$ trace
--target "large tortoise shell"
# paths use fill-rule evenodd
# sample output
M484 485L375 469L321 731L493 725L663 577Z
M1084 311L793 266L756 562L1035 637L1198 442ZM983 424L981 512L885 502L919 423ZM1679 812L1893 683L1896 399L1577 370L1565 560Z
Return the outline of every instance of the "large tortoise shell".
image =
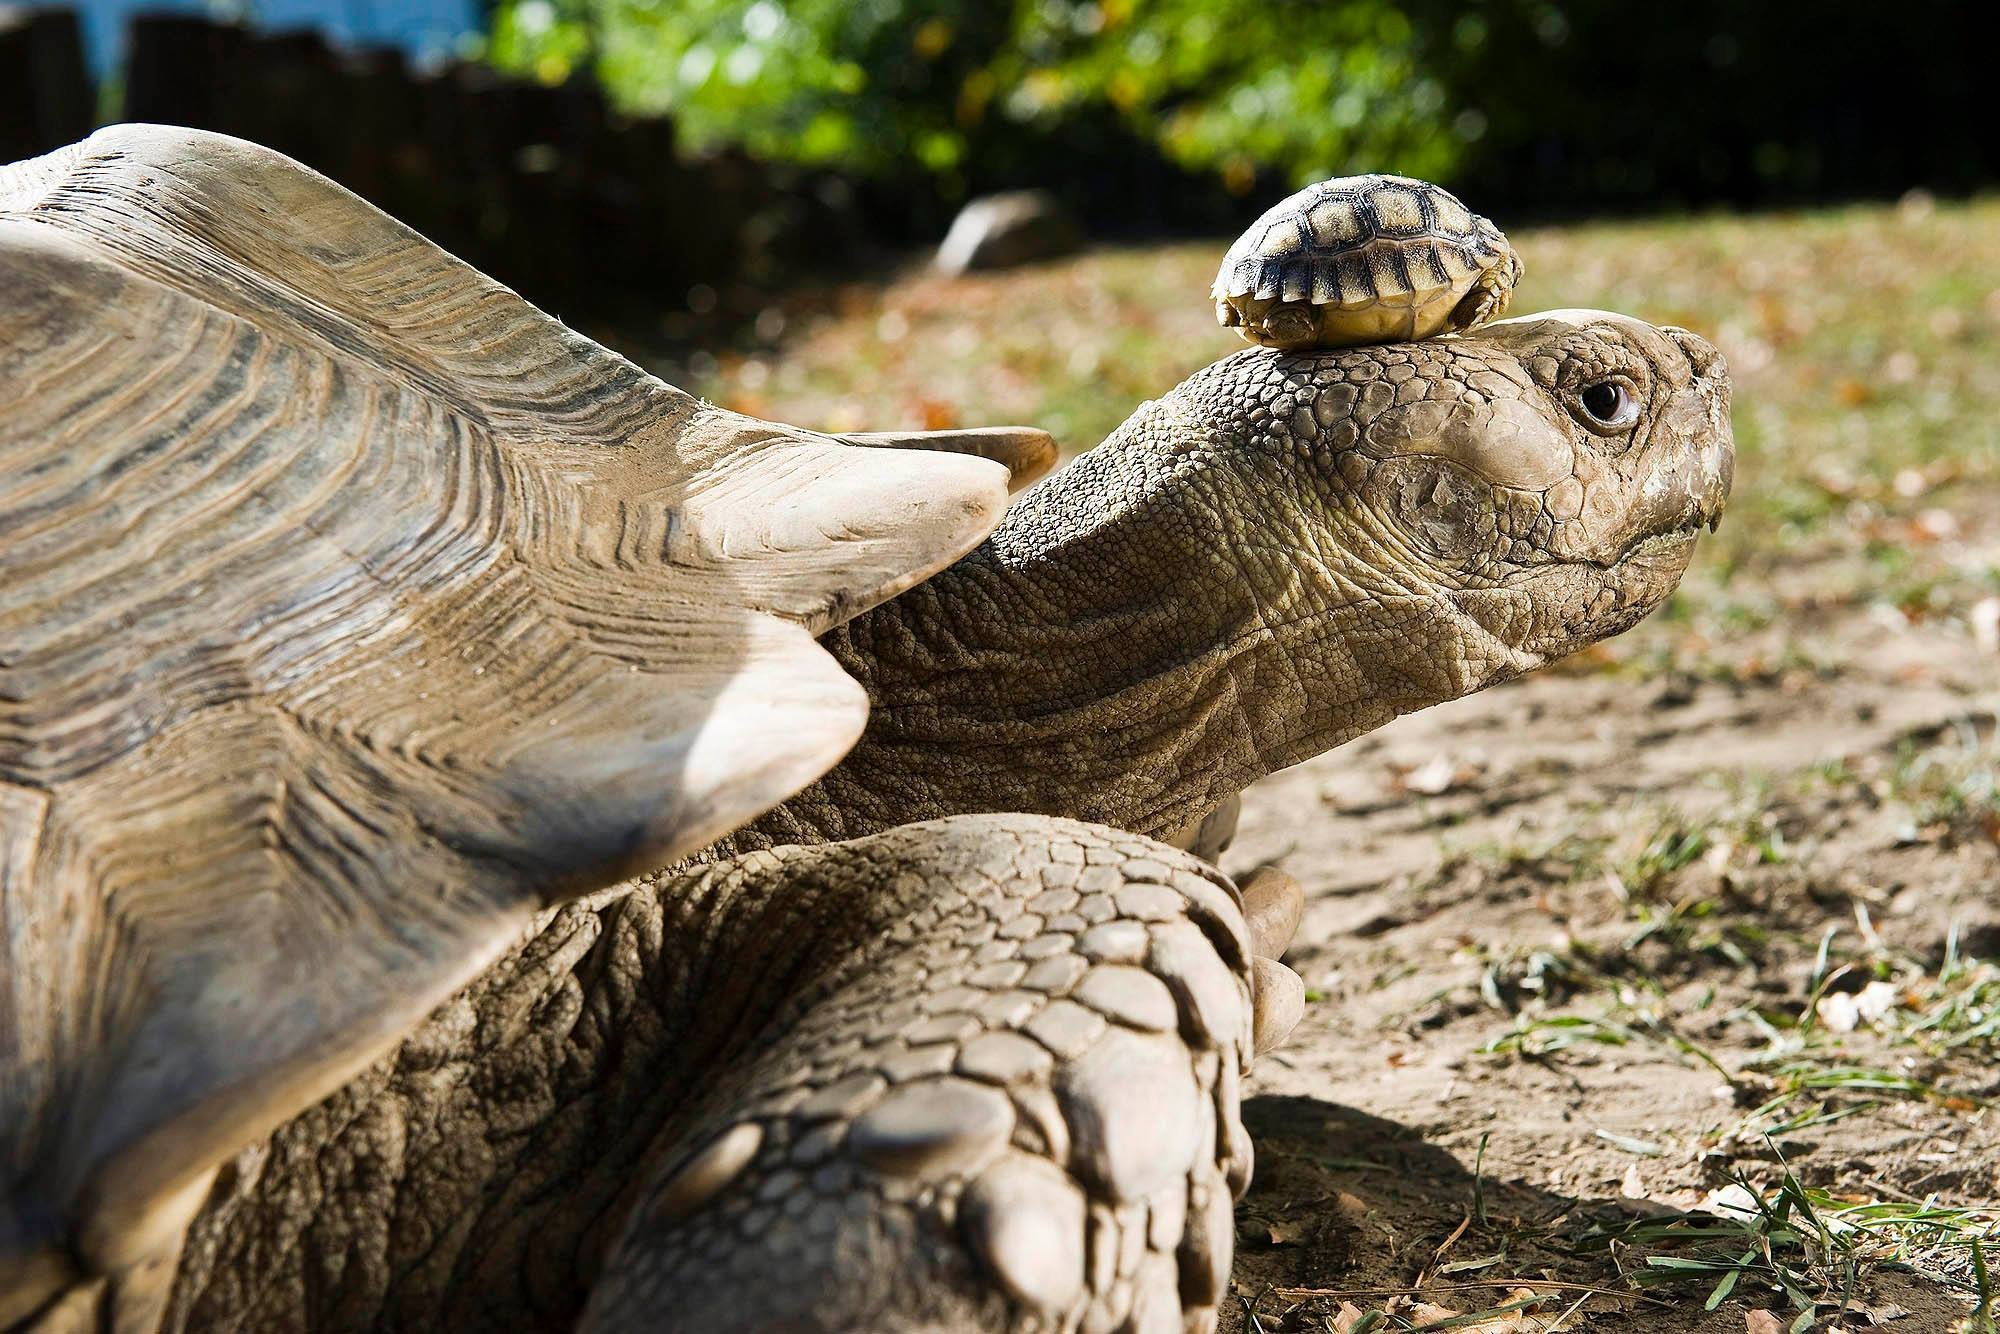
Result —
M0 1327L29 1316L77 1273L111 1274L161 1260L220 1159L351 1076L514 940L545 906L694 851L830 768L860 732L867 700L812 636L920 579L978 542L1004 506L1006 470L959 454L870 448L713 408L642 372L298 163L239 140L169 127L122 126L0 174ZM999 433L1002 447L1053 453L1038 432ZM980 453L985 438L935 442Z

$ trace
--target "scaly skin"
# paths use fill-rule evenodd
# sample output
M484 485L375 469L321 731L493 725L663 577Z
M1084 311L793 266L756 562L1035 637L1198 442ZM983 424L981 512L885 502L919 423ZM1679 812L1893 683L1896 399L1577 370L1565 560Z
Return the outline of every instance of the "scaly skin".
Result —
M906 826L866 840L745 854L657 887L601 894L567 906L371 1071L227 1165L186 1242L167 1326L176 1329L519 1329L569 1326L597 1287L589 1327L601 1330L1004 1326L1026 1314L1045 1318L1209 1315L1229 1266L1230 1204L1251 1170L1236 1092L1253 1044L1253 954L1279 950L1215 869L1134 835L1040 817L988 816ZM929 1110L928 1133L909 1134L908 1115ZM687 1169L733 1152L723 1172ZM748 1298L771 1273L788 1281Z
M1255 780L1409 711L1480 689L1630 626L1670 592L1730 485L1727 374L1700 339L1613 316L1578 313L1505 322L1461 338L1304 356L1252 349L1218 363L1139 411L1104 445L1022 498L984 548L828 639L876 702L867 737L839 769L714 852L717 864L568 906L376 1068L227 1167L188 1238L167 1320L173 1328L539 1327L571 1321L594 1291L593 1329L925 1327L1204 1327L1227 1260L1228 1214L1216 1182L1240 1190L1249 1160L1233 1126L1259 954L1233 893L1185 856L1100 829L1000 816L899 831L906 822L980 811L1040 811L1155 836L1176 830ZM1170 1171L1144 1176L1106 1165L1161 1118L1175 1125ZM1578 396L1607 380L1626 384L1638 413L1629 430L1592 429ZM1093 965L1113 967L1122 1019L1072 999ZM1025 1062L1004 1075L962 1055L975 1039ZM1164 1091L1142 1108L1114 1097L1124 1071ZM802 1307L779 1290L803 1274L817 1299ZM1063 864L1095 873L1092 886L1054 884ZM861 843L752 850L870 835Z
M1251 1149L1237 1112L1239 1080L1251 1053L1251 937L1235 896L1219 872L1134 835L1062 821L992 815L903 827L831 853L844 903L860 891L884 931L847 959L838 982L788 1009L797 1020L710 1094L684 1161L643 1194L593 1296L585 1327L597 1334L658 1329L1001 1329L1025 1318L1049 1328L1210 1325L1227 1276L1234 1196L1248 1183ZM773 1274L787 1282L745 1299Z
M1694 336L1593 312L1512 320L1464 337L1301 356L1253 348L1214 364L1137 412L1107 442L1022 496L986 544L922 586L854 620L826 640L875 701L863 742L827 777L729 841L735 847L858 836L914 819L990 810L1055 813L1164 837L1266 774L1324 752L1395 717L1503 681L1631 626L1669 594L1689 560L1698 528L1718 515L1731 478L1727 376L1712 348ZM1630 432L1596 435L1566 393L1617 375L1627 378L1642 410Z

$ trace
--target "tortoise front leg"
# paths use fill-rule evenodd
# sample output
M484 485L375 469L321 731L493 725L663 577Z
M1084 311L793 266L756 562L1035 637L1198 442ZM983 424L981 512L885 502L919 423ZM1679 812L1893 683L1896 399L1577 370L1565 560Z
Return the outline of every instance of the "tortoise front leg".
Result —
M1297 978L1274 963L1286 918L1241 906L1220 873L1156 843L1086 825L1021 816L956 818L841 844L757 851L631 892L606 892L564 907L362 1076L227 1164L189 1231L164 1329L566 1329L592 1297L601 1327L730 1329L795 1323L824 1327L922 1323L1000 1327L1057 1308L1103 1317L1204 1304L1227 1262L1229 1201L1250 1163L1235 1116L1237 1079L1258 1030L1279 1036L1296 1009Z
M1254 939L1237 893L1216 870L1147 839L1070 821L983 815L910 826L863 840L743 859L722 871L752 897L790 906L789 921L818 934L828 965L687 1118L678 1118L596 1286L583 1327L596 1332L665 1329L1178 1329L1211 1327L1231 1261L1232 1202L1249 1181L1252 1151L1237 1114L1241 1077L1254 1052L1256 976L1284 973L1266 958L1286 942Z

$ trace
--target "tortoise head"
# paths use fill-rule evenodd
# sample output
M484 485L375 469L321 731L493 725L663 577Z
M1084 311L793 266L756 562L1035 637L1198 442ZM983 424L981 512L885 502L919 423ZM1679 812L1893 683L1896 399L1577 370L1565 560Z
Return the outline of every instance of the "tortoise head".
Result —
M1507 646L1546 661L1627 629L1668 597L1688 564L1700 529L1718 526L1734 468L1727 369L1713 345L1690 333L1604 312L1568 310L1533 314L1410 351L1430 363L1419 373L1426 391L1412 402L1399 388L1387 403L1393 372L1356 390L1355 437L1340 466L1354 505L1374 520L1375 548L1386 568L1399 566ZM1347 431L1336 424L1327 443L1345 443Z
M1306 354L1252 347L1210 365L1133 414L1107 441L1021 495L985 545L927 583L850 624L830 642L878 703L867 738L818 792L829 825L882 791L910 792L922 814L1001 809L1061 812L1150 834L1177 829L1259 777L1328 750L1399 715L1495 684L1629 627L1664 600L1688 564L1699 530L1718 518L1733 470L1726 371L1714 349L1694 335L1603 312L1563 311L1492 324L1467 334Z
M1700 528L1717 524L1734 473L1727 370L1715 348L1692 333L1606 312L1565 309L1503 321L1460 336L1318 353L1244 352L1200 372L1155 408L1185 440L1199 438L1248 495L1231 503L1252 514L1294 567L1281 573L1256 554L1251 583L1283 605L1263 609L1267 623L1365 605L1361 623L1384 627L1409 621L1418 609L1453 633L1423 650L1453 656L1468 675L1448 692L1456 695L1623 631L1665 600L1687 566Z

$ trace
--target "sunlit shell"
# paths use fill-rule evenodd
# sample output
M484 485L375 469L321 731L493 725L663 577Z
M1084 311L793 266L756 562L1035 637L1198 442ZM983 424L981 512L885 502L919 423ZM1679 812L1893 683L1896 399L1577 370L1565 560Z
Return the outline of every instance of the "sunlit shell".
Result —
M1504 313L1522 264L1499 229L1436 185L1404 177L1368 175L1332 179L1310 186L1273 206L1236 241L1223 261L1212 290L1219 321L1255 343L1291 349L1412 340L1476 327Z

